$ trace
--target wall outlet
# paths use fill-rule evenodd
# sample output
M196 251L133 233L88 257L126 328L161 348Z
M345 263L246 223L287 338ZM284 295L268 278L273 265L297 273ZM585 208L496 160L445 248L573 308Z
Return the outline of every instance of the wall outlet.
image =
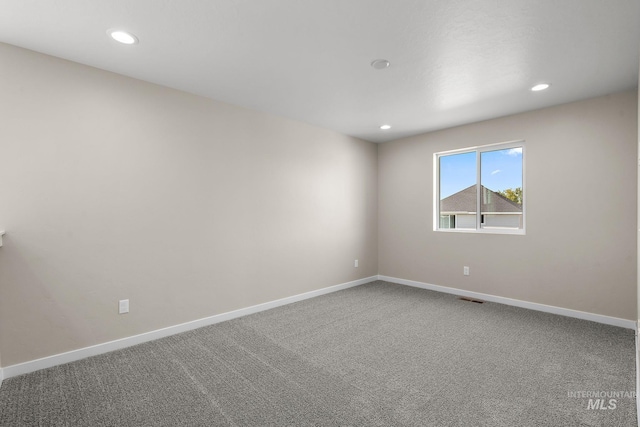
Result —
M465 276L469 276L470 274L470 270L468 266L464 266L463 269L463 273Z
M359 261L356 259L354 262L354 266L356 269L359 265Z
M119 303L119 314L124 314L129 312L129 300L127 299L123 300L120 300Z

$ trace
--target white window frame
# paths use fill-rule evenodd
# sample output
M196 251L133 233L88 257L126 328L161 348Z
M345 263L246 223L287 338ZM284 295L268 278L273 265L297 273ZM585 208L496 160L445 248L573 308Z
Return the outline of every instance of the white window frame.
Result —
M452 150L434 153L433 160L433 171L434 175L433 184L433 231L449 233L470 233L526 235L526 203L527 193L525 179L526 175L525 144L524 140L511 141ZM522 211L522 229L508 228L481 228L481 221L482 216L481 209L481 153L522 147L522 188L523 192ZM439 161L440 157L455 154L464 154L462 153L476 152L476 184L477 190L476 225L476 229L449 229L439 228L440 208L440 182Z

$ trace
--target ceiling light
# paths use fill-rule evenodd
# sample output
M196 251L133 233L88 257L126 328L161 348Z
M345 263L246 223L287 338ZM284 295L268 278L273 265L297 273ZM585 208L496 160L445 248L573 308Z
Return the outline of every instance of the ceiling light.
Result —
M380 128L382 130L387 130L391 128L391 126L387 124L383 125L381 125Z
M531 91L541 91L546 89L550 87L550 84L546 83L542 83L536 85L531 88Z
M120 30L111 29L106 32L115 40L121 43L130 45L138 43L138 38L134 35L130 33Z
M371 62L371 65L374 69L379 70L384 69L390 66L390 62L388 60L382 59L378 59Z

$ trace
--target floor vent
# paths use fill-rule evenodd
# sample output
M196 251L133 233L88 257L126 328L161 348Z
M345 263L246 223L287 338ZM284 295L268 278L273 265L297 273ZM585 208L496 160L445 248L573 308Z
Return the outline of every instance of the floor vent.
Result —
M474 299L465 297L461 297L458 299L465 301L472 302L480 304L484 303L484 301Z

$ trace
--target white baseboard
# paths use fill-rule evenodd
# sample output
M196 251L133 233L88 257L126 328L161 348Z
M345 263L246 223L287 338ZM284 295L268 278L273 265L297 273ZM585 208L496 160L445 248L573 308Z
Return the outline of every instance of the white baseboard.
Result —
M580 311L547 305L491 295L425 283L380 275L377 279L394 283L457 295L487 301L539 311L566 316L629 329L637 331L637 323L636 321L601 315Z
M635 344L636 376L636 399L637 421L637 425L640 426L640 374L639 370L640 366L639 352L640 350L638 346L638 328L635 335ZM637 327L640 327L640 322L639 320Z
M378 276L369 277L321 289L300 294L257 305L172 326L129 337L91 346L18 364L5 367L0 369L0 377L9 378L47 368L71 362L150 341L187 331L248 315L326 294L353 287L378 280Z
M635 321L601 315L519 300L409 280L380 275L349 282L253 306L196 320L141 334L104 343L5 367L0 369L0 385L4 379L67 363L139 344L172 335L240 317L285 305L379 280L472 298L571 317L635 330L639 327ZM640 381L637 388L640 392Z

